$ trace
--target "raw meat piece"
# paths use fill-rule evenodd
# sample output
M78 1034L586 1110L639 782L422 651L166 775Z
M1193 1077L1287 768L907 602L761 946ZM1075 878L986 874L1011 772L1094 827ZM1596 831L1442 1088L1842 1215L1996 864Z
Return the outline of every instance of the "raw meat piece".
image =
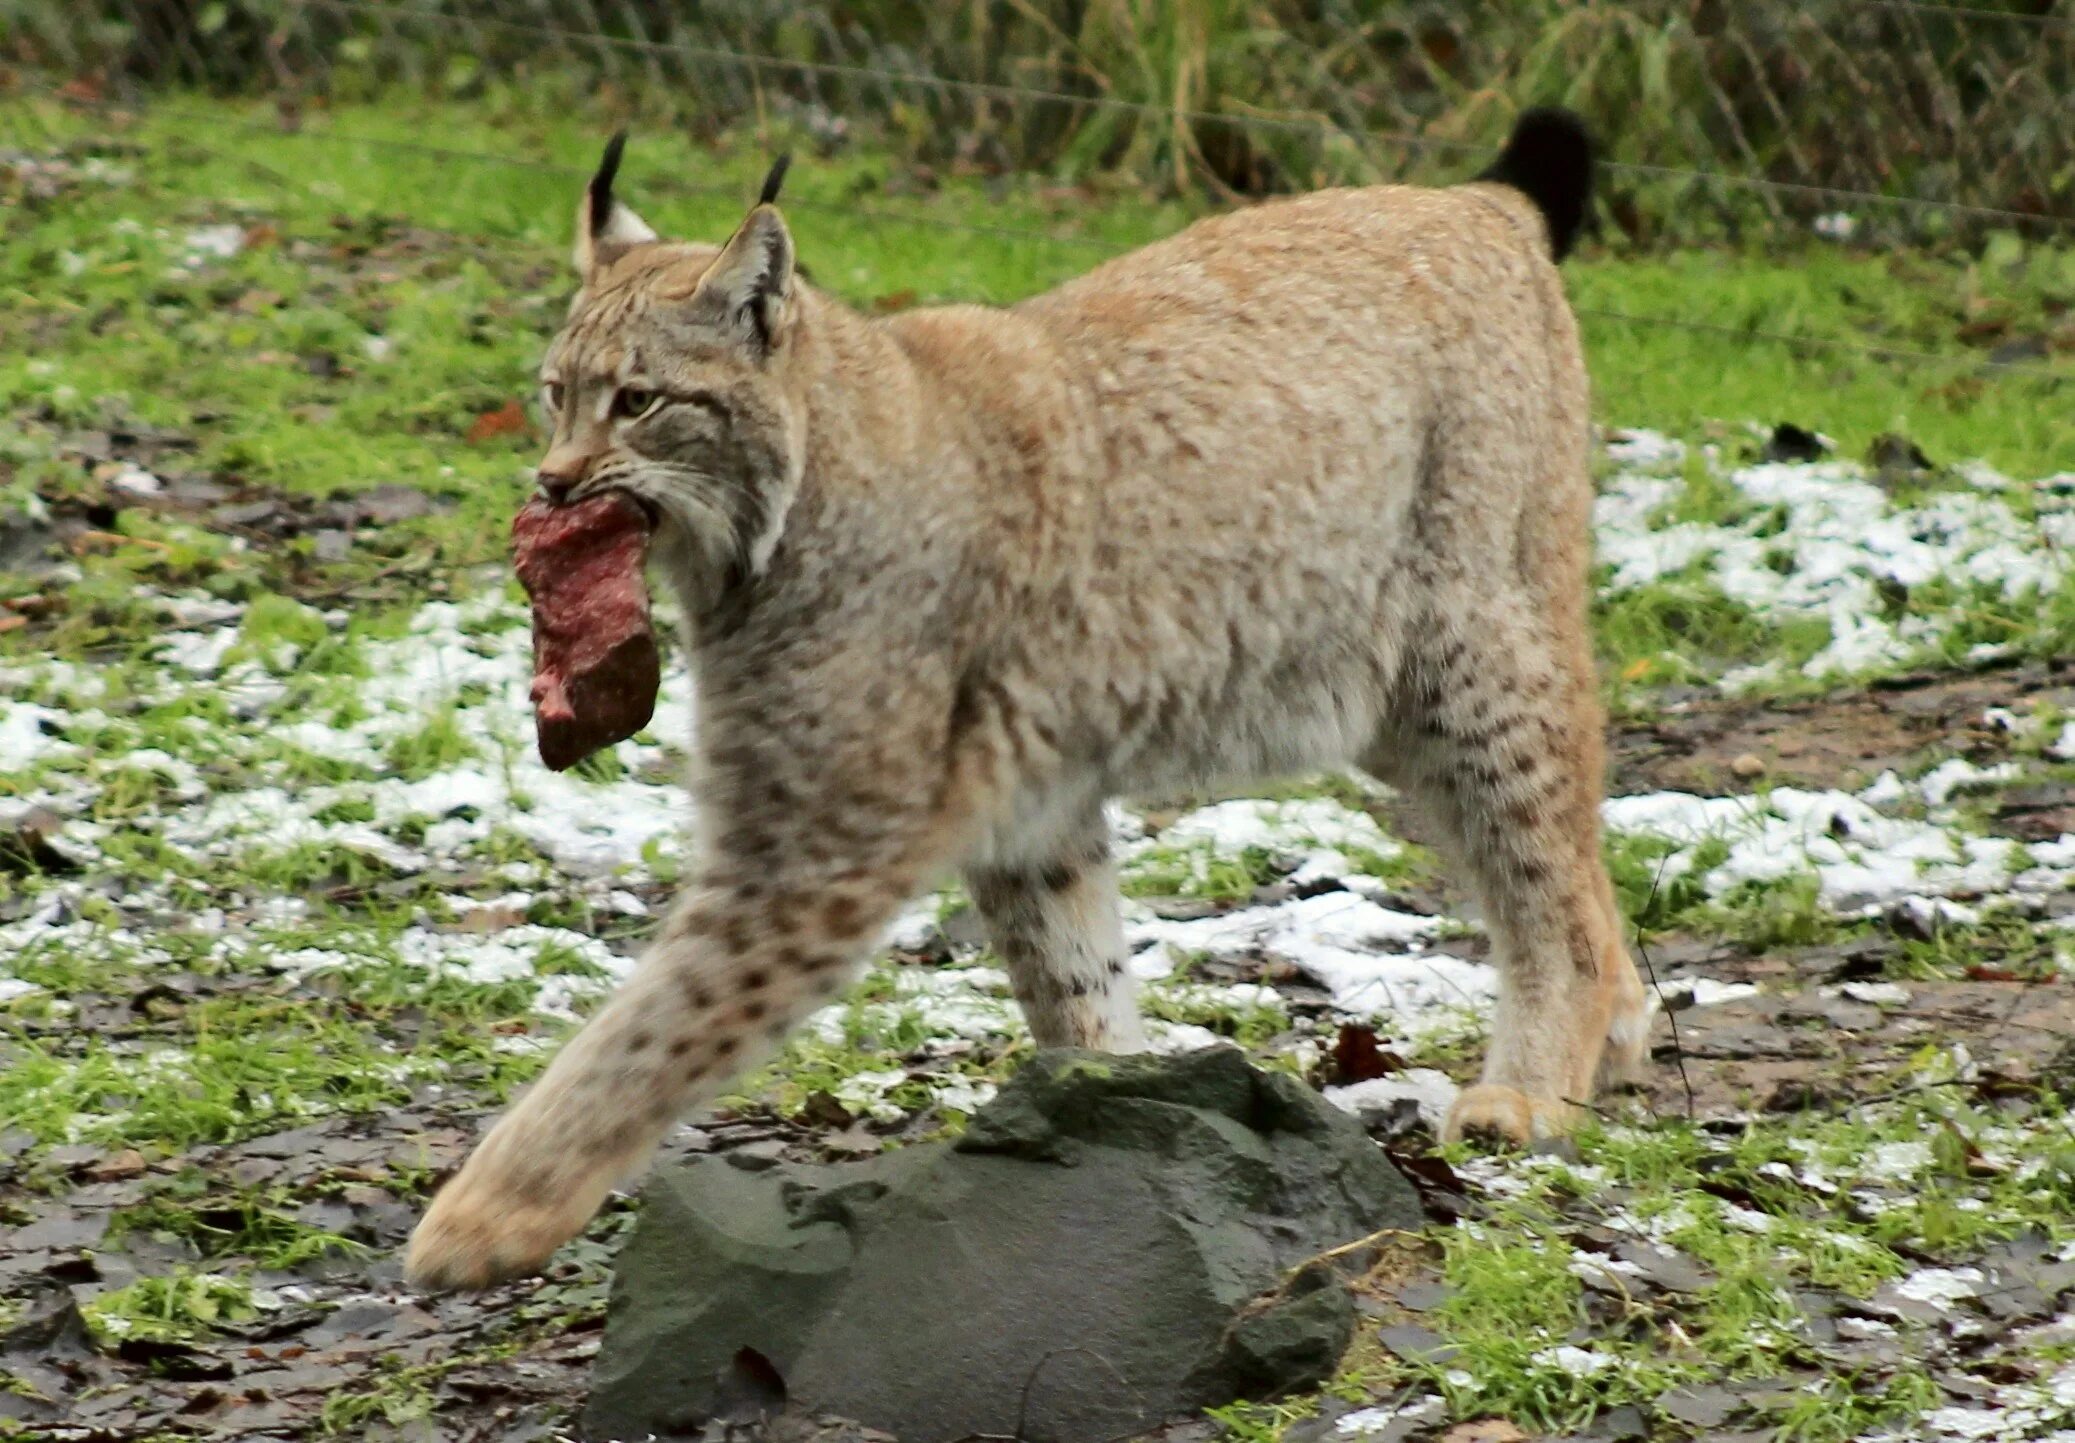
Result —
M660 667L643 570L651 523L642 506L622 492L607 491L569 505L552 504L537 496L529 500L514 519L512 538L515 569L532 602L535 674L531 691L540 756L549 768L564 771L595 750L633 735L651 720L660 684Z

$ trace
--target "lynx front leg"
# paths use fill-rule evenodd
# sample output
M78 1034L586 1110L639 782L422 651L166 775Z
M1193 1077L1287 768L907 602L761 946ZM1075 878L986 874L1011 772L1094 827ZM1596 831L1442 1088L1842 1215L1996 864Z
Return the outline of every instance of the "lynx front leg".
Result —
M536 1270L589 1220L610 1189L642 1165L676 1117L756 1060L804 1014L830 999L912 889L917 873L903 866L838 873L833 880L757 881L748 869L723 866L673 916L625 985L564 1049L436 1197L410 1242L405 1271L416 1287L478 1287Z
M1116 878L1102 816L1098 810L1043 860L975 867L967 875L968 888L995 949L1006 964L1013 990L1039 1047L1079 1047L1110 1051L1135 1051L1146 1045L1121 929Z

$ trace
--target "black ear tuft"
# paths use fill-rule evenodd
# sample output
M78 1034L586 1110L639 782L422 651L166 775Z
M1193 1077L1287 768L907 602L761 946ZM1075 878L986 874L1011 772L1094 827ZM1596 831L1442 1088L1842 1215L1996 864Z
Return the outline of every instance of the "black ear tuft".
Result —
M628 136L627 130L623 128L613 135L606 146L597 170L588 187L590 229L595 236L604 231L611 217L613 206L613 186Z
M791 162L790 153L783 153L774 162L763 183L759 198L758 205L770 205L776 202Z

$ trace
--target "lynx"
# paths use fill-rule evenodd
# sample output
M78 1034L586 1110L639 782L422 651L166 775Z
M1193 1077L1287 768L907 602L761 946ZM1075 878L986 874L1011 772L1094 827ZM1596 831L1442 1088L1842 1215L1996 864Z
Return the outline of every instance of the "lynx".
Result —
M1141 1047L1103 808L1106 799L1356 764L1416 805L1480 905L1502 984L1481 1081L1460 1093L1445 1130L1522 1141L1561 1132L1597 1088L1641 1066L1649 1017L1598 848L1604 741L1587 628L1589 383L1557 268L1585 215L1591 145L1569 115L1528 114L1493 168L1461 186L1328 189L1217 216L1006 310L960 304L867 318L802 280L773 179L724 247L665 242L614 196L616 137L577 212L578 296L540 371L555 433L537 480L551 500L623 487L656 519L652 559L682 597L696 687L694 876L636 969L435 1197L409 1248L408 1275L423 1287L479 1287L539 1267L649 1155L672 1122L836 995L908 898L961 870L1039 1046Z

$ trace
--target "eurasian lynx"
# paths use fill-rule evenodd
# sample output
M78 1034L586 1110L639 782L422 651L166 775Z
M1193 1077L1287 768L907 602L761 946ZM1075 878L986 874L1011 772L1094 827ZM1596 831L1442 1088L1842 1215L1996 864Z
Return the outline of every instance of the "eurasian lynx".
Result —
M541 370L556 433L538 480L554 499L624 487L659 518L653 557L683 596L697 688L695 878L638 967L437 1196L410 1245L409 1276L424 1286L479 1286L538 1267L646 1157L672 1122L839 990L907 898L961 868L1038 1043L1125 1049L1141 1044L1101 806L1106 798L1358 763L1421 807L1481 904L1502 983L1483 1081L1463 1092L1446 1125L1524 1140L1561 1130L1598 1083L1641 1064L1648 1016L1598 849L1603 747L1587 621L1588 379L1556 266L1582 218L1592 162L1578 123L1546 111L1525 117L1496 166L1462 187L1335 189L1217 216L1008 310L959 305L868 319L802 282L773 181L725 248L664 242L612 195L617 139L578 210L579 295Z

